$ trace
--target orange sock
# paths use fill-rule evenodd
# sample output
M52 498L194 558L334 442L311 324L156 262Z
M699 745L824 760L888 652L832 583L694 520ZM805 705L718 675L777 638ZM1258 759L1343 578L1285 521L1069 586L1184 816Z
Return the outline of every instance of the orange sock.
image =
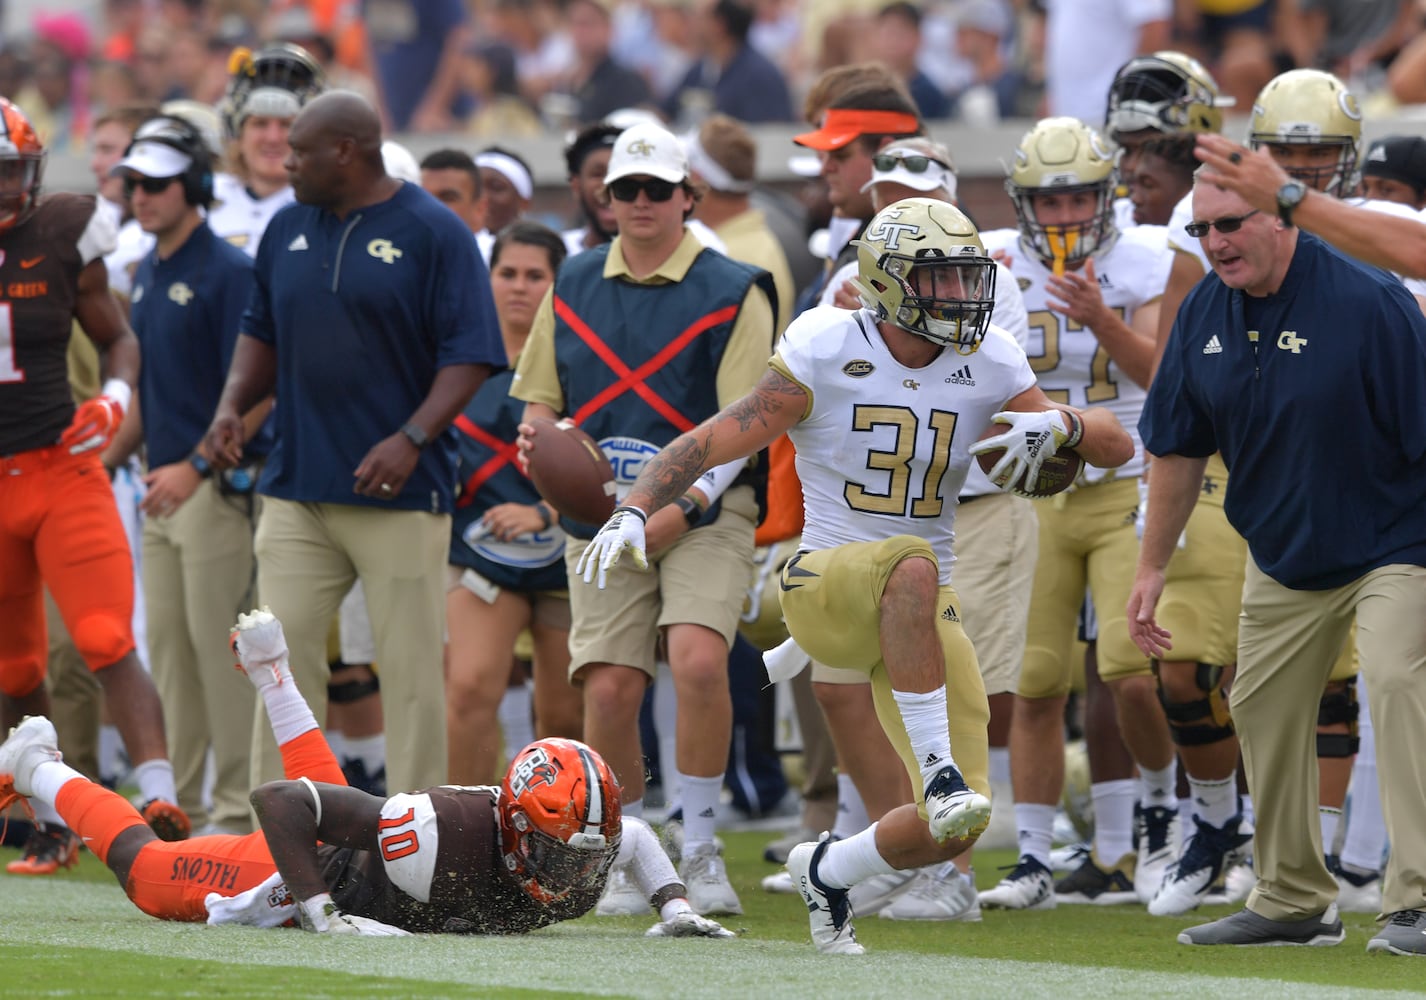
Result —
M107 855L114 840L125 831L136 826L147 828L147 824L135 808L122 796L86 779L73 779L62 784L54 806L69 827L81 836L85 845L102 861L107 862Z
M346 786L347 782L338 762L320 729L312 729L280 746L286 779L293 780L305 777L312 781Z

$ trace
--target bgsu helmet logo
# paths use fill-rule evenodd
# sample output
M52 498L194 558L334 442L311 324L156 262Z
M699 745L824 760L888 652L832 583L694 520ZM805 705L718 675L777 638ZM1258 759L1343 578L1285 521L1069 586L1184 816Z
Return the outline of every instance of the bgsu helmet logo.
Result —
M535 747L517 761L512 775L511 786L513 793L518 796L531 789L544 785L554 785L563 766L559 760L551 758L542 747Z

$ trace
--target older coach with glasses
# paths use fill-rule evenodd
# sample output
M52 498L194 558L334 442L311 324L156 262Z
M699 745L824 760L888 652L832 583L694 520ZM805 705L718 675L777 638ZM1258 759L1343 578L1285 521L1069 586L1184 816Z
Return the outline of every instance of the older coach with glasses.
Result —
M1392 849L1383 882L1384 927L1367 943L1368 952L1426 955L1426 796L1426 640L1426 396L1426 322L1409 292L1391 275L1357 262L1200 175L1195 185L1190 234L1199 237L1213 270L1183 302L1143 411L1141 437L1154 458L1146 526L1128 614L1133 638L1147 656L1163 658L1173 639L1154 619L1166 566L1198 496L1207 457L1220 450L1230 473L1224 513L1250 546L1231 708L1257 813L1255 864L1258 880L1243 912L1181 932L1179 942L1194 945L1336 945L1346 937L1337 910L1338 885L1325 865L1317 815L1315 733L1320 695L1354 617L1377 732L1382 803Z
M639 124L618 135L612 147L604 189L618 225L617 238L567 260L536 316L510 392L527 403L519 445L526 452L541 447L531 419L569 417L600 443L614 466L621 496L629 489L646 459L756 384L773 346L775 291L767 273L705 249L684 225L696 201L685 152L674 135L653 124ZM731 738L731 706L726 663L749 581L759 500L740 461L715 483L703 482L650 520L647 526L653 573L620 570L609 590L581 586L571 591L571 680L584 688L585 739L606 758L622 784L625 815L641 816L644 784L637 716L645 689L654 676L656 647L664 642L678 697L676 766L681 775L685 825L680 871L691 903L700 914L742 912L714 842L714 820ZM598 527L564 519L567 565L572 572ZM630 881L616 868L600 913L627 913L612 900Z

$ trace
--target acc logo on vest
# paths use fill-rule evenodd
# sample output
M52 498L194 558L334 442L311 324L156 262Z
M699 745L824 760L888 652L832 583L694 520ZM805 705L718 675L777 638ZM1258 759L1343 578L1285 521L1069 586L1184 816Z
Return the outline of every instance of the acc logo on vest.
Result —
M616 483L621 487L620 496L633 484L645 463L659 451L658 447L642 440L625 437L612 437L600 440L599 445L610 462L613 469Z

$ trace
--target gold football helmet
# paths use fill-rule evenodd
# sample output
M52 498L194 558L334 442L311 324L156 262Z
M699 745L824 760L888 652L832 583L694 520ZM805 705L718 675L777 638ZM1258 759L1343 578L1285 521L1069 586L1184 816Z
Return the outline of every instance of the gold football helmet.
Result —
M1188 133L1219 133L1222 128L1222 108L1233 106L1233 99L1222 95L1213 77L1196 59L1176 51L1161 51L1131 59L1120 68L1110 88L1106 113L1107 135L1116 142L1121 134L1152 130L1170 135Z
M1113 219L1113 195L1115 183L1115 156L1099 134L1076 118L1054 117L1040 120L1024 137L1015 152L1006 187L1016 211L1022 238L1042 260L1069 263L1078 262L1111 245L1118 235ZM1089 191L1095 196L1095 209L1090 217L1070 223L1042 224L1037 218L1034 197L1043 194L1068 194Z
M883 208L872 220L857 241L860 272L853 282L865 306L883 320L939 345L951 346L960 354L974 354L987 332L993 308L996 264L987 254L975 226L963 213L947 202L924 198L908 198Z
M1349 195L1356 189L1362 125L1362 113L1355 98L1341 80L1329 73L1314 69L1297 69L1282 74L1270 81L1254 101L1248 143L1255 149L1264 146L1335 146L1339 148L1335 163L1324 167L1289 166L1287 172L1317 190L1340 198Z

